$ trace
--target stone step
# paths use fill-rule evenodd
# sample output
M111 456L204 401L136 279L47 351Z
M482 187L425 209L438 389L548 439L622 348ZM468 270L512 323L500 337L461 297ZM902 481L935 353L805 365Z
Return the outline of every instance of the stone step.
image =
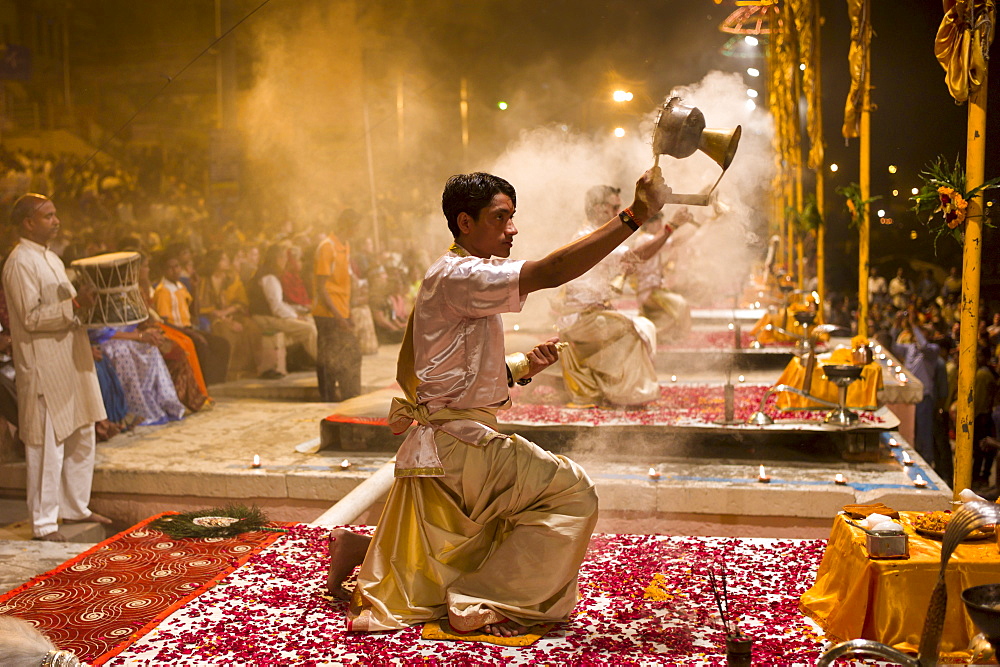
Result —
M115 533L114 529L95 522L86 522L82 523L64 524L59 525L59 532L66 537L66 542L79 543L94 543L102 541L107 537L109 533ZM28 517L14 522L0 526L0 540L15 541L27 541L33 539L31 523Z
M84 523L61 524L59 530L67 539L68 542L79 543L95 543L103 541L108 535L109 531L107 526L94 522L82 522ZM111 534L117 531L110 529Z

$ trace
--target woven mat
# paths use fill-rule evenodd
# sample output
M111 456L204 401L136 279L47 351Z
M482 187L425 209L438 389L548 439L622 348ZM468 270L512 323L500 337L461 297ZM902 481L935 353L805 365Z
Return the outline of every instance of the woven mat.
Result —
M525 634L517 636L502 637L480 632L460 633L453 630L447 620L436 620L423 624L420 638L430 640L478 642L490 643L500 646L529 646L544 637L547 632L554 628L556 624L543 624L531 626Z
M171 612L202 593L279 537L281 533L260 531L229 538L174 539L145 526L163 514L147 519L0 597L0 613L13 615L29 621L45 632L58 647L75 652L81 660L91 662L115 648L119 650L151 629Z

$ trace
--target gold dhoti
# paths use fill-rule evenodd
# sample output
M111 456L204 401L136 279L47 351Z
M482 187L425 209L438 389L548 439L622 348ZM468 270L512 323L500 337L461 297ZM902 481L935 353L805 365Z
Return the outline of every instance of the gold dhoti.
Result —
M597 519L597 498L593 484L581 467L569 459L548 452L517 435L482 446L470 445L440 430L434 436L445 473L443 477L397 477L361 569L348 614L348 628L353 631L377 631L397 629L447 616L452 628L464 633L505 617L524 626L567 619L578 599L577 575Z
M641 335L634 321L624 314L611 310L581 312L572 324L560 331L560 338L570 344L560 356L565 386L577 404L639 405L654 400L660 395L652 355L652 346L649 340Z
M683 296L663 289L654 289L642 303L640 309L644 316L655 323L658 335L669 335L677 339L683 339L689 334L691 327L691 317L690 308Z

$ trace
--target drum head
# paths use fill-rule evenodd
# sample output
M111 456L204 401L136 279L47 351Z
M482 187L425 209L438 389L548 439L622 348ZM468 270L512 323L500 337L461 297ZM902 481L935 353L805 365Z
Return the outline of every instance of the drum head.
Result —
M70 264L73 266L86 267L98 265L103 266L115 266L137 260L141 258L140 253L133 251L122 251L102 254L75 260Z
M116 291L121 288L127 288L138 283L138 269L141 263L141 254L133 251L102 254L76 260L71 263L71 267L79 269L83 277L94 285L98 291L112 290Z

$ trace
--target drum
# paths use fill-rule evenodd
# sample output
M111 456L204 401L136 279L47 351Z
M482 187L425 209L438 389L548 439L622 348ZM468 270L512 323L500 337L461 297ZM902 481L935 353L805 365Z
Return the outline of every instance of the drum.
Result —
M71 263L82 281L91 284L96 290L94 307L81 313L81 319L86 326L94 328L106 326L125 326L145 321L148 317L148 312L139 287L139 270L142 260L141 254L137 252L115 252L76 260Z

